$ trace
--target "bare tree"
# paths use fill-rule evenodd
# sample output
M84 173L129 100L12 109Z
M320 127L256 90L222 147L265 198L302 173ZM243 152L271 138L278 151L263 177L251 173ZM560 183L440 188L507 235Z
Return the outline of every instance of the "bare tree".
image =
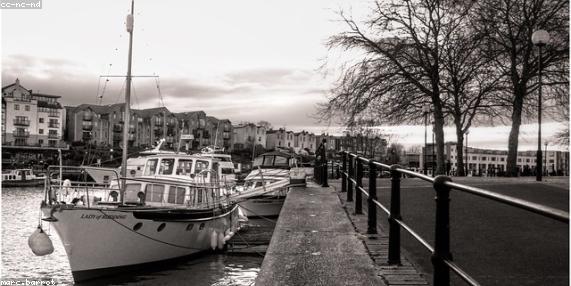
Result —
M422 110L425 105L430 105L435 124L435 133L437 150L437 173L441 174L445 173L444 154L444 136L443 127L445 123L444 101L441 92L442 50L461 18L458 12L459 6L442 4L437 0L412 0L408 1L393 0L389 1L376 1L372 14L362 27L351 18L346 17L341 11L341 17L349 27L349 31L331 37L328 43L331 48L340 47L348 50L359 51L363 53L361 60L346 67L327 105L321 107L322 114L336 114L343 113L346 124L351 125L363 113L377 114L380 121L391 124L414 123L421 122L423 115Z
M503 82L504 92L497 93L496 104L508 106L512 127L509 137L508 145L507 172L508 176L517 176L517 170L516 161L517 157L519 130L522 123L522 115L526 113L526 107L533 113L534 107L534 99L531 95L538 88L538 57L531 40L532 33L536 30L543 29L548 30L552 37L550 44L545 47L542 60L544 71L544 84L547 89L562 85L567 86L569 40L568 16L569 4L567 0L480 0L475 5L474 29L485 36L489 49L487 55L497 69L504 77Z

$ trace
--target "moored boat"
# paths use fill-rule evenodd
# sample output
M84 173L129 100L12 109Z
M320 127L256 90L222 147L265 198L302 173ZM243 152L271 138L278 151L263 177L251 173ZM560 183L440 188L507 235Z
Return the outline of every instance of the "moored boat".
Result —
M44 184L45 178L44 176L39 176L35 174L31 169L16 169L12 170L7 170L2 172L2 187L20 187L39 186Z

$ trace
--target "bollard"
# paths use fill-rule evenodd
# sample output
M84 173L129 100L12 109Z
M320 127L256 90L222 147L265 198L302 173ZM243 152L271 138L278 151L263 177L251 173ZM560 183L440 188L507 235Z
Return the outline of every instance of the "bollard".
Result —
M401 265L400 252L400 227L396 221L401 219L400 206L400 190L401 174L396 170L402 166L395 164L390 166L391 184L391 190L390 213L388 220L389 222L389 242L388 265Z
M377 234L377 212L376 206L373 201L377 199L376 186L376 167L373 160L369 160L369 184L368 191L369 189L368 206L368 227L367 234Z
M450 177L440 175L434 178L434 188L436 192L436 214L434 250L431 260L434 268L433 281L434 285L441 285L445 286L450 284L450 276L448 266L444 263L444 259L452 260L452 256L450 252L450 236L449 213L449 196L450 188L445 185L445 182L452 181Z
M352 179L354 176L354 167L353 162L354 160L351 154L349 154L348 157L348 169L347 188L347 202L352 202L353 200L353 184Z
M362 161L358 156L356 159L356 166L357 164L356 173L356 186L355 191L356 189L355 198L355 214L362 214L362 193L361 189L363 185L362 181L363 177L363 165Z
M343 152L342 155L343 159L342 164L341 188L341 192L346 192L347 190L347 180L346 176L347 170L347 153Z

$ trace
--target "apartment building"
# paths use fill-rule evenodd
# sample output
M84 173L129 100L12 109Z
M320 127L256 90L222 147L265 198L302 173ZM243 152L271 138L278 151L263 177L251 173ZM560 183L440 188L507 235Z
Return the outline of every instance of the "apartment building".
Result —
M244 124L233 126L232 137L232 145L234 149L241 149L252 148L254 143L257 145L262 145L265 149L267 145L266 142L266 128L263 126L258 126L252 123L248 123Z
M287 131L283 128L279 128L281 129L275 130L270 129L266 133L266 149L270 150L278 148L293 148L295 143L295 139L294 132L290 131Z
M9 146L32 147L47 147L60 148L64 147L63 136L65 114L65 110L59 102L60 96L36 93L23 87L18 78L15 83L2 87L2 146Z
M308 131L303 131L295 133L294 134L294 149L298 152L301 150L307 150L312 153L313 153L317 150L316 143L316 138L315 134L307 132Z

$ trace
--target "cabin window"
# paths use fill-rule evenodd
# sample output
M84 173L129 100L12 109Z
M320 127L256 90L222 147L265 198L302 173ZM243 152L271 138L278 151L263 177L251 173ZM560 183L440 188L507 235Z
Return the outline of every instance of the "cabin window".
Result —
M168 203L177 204L183 204L184 202L185 192L186 192L185 188L181 187L170 186L168 196Z
M177 175L187 175L191 174L192 162L192 160L186 159L180 159L179 158L177 167L176 172Z
M234 169L232 168L222 168L222 174L232 174L234 173Z
M146 186L146 195L145 200L148 202L163 202L164 189L164 185L159 185L151 184Z
M160 162L159 175L172 175L174 164L174 159L162 159Z
M263 160L263 164L261 165L268 166L272 166L274 162L274 156L264 156Z
M287 159L286 157L277 156L276 155L274 164L277 166L286 166L287 168L288 164Z
M197 174L204 170L207 170L209 167L209 161L197 160L195 166L195 168L194 173Z
M158 160L159 159L150 159L152 160L148 160L146 164L144 174L145 176L154 175L156 171Z

